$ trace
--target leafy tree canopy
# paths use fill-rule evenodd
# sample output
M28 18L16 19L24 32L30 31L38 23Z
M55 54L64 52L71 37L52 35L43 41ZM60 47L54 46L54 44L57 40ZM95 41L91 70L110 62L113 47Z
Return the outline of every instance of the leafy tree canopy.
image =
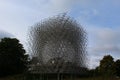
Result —
M120 77L120 59L118 59L115 63L115 74Z
M24 49L22 44L20 44L19 40L15 38L3 38L2 40L1 38L0 45L0 76L3 76L15 74L23 72L27 67L28 61L28 55L24 53L26 53Z
M99 65L100 72L104 73L105 75L109 75L113 74L114 71L113 70L114 59L113 58L111 55L108 55L104 56L102 60L100 62L100 67Z

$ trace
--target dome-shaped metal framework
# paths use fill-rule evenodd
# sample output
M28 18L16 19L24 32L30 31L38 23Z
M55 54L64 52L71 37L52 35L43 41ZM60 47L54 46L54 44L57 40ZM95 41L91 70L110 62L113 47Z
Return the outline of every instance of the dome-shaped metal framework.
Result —
M70 72L74 73L79 72L81 67L85 67L85 60L86 50L85 52L86 46L86 33L84 29L75 21L73 20L69 17L64 14L62 15L61 15L50 18L49 19L36 24L37 25L32 26L29 33L29 41L30 49L29 49L31 54L38 59L37 62L38 60L37 64L34 64L34 67L31 68L31 71L36 72L36 71L42 73L72 73Z

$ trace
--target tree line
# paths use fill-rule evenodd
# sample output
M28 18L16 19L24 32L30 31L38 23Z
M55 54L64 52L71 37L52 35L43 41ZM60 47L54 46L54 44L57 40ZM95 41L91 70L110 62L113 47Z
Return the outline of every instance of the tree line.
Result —
M1 76L6 76L10 75L19 74L27 71L29 67L28 68L30 61L28 53L27 55L26 52L23 46L19 41L18 39L14 38L4 38L0 40L0 76L3 77ZM120 77L120 59L119 59L115 61L114 62L114 58L110 55L105 55L101 61L100 59L100 65L94 69L88 70L90 69L87 69L87 73L85 74L88 74L90 76L101 76L99 75L106 76L116 76Z
M120 77L120 59L117 59L115 62L114 59L111 55L106 55L103 57L104 58L100 60L100 65L98 66L94 69L89 70L90 74L92 74L92 76L103 76L107 77L114 76Z
M6 76L11 75L18 74L22 73L27 70L29 61L28 58L29 58L28 53L27 55L25 50L26 49L24 49L22 44L20 43L18 39L14 38L4 38L0 40L0 76L3 77L1 76Z

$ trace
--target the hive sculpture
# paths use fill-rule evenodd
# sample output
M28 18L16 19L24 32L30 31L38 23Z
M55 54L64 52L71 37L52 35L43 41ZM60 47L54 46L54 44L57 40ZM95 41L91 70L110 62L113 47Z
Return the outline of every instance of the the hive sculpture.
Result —
M34 74L35 72L38 73L76 73L80 72L83 67L85 67L85 57L86 53L85 48L86 50L86 33L82 27L77 22L73 20L69 17L63 14L63 15L56 16L48 19L48 20L43 21L31 27L29 35L29 39L30 51L31 55L37 59L38 59L37 62L32 61L37 64L34 64L31 68L31 70Z

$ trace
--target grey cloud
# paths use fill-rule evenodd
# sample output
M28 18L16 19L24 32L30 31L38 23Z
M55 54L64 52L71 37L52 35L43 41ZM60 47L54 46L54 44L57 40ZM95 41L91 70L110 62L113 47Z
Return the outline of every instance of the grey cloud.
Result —
M115 52L119 53L120 51L120 47L114 45L110 45L104 46L105 45L101 46L100 46L93 49L93 51L98 52Z
M7 32L0 30L0 38L9 37L15 37L13 35Z
M97 44L98 47L98 45L101 46L108 45L112 45L117 46L115 45L119 46L120 42L119 44L120 39L119 35L120 37L120 31L119 33L120 28L114 28L100 27L91 27L91 29L88 28L89 39L92 39L93 40L95 45Z
M120 33L119 31L120 29L113 29L107 28L103 28L99 30L95 36L96 36L98 42L103 45L104 44L109 44L107 43L112 44L118 44L118 43L120 39L119 35Z

